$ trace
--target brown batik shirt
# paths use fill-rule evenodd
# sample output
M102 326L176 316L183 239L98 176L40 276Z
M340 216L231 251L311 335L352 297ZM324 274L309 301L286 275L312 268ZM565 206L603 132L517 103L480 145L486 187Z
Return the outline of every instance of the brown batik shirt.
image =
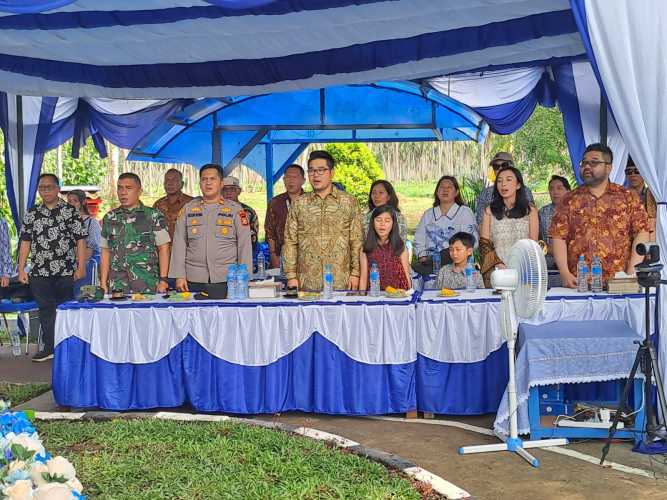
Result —
M583 254L589 266L595 254L601 258L603 270L603 278L606 280L614 276L616 272L625 271L632 254L632 242L641 231L649 231L647 214L637 194L617 184L609 183L604 193L598 199L592 194L587 186L581 186L566 195L553 217L549 233L549 237L565 240L567 247L567 258L569 271L576 276L578 257Z
M153 208L159 210L164 216L166 220L168 232L170 237L173 241L175 227L178 216L181 210L187 203L193 199L192 197L181 192L173 203L169 203L167 195L159 199L154 203Z
M362 243L362 235L361 218L358 203L354 197L334 187L331 193L323 199L313 192L306 193L291 204L285 228L285 238L283 246L284 269L288 279L298 278L300 288L306 290L322 290L323 264L331 264L333 268L335 289L346 289L349 276L360 277L360 265L359 261Z

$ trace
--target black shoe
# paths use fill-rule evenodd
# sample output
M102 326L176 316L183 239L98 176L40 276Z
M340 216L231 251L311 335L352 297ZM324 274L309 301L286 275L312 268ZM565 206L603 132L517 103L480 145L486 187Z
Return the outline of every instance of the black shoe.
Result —
M32 357L32 361L35 362L42 362L53 359L54 357L53 353L52 352L44 351L40 351Z

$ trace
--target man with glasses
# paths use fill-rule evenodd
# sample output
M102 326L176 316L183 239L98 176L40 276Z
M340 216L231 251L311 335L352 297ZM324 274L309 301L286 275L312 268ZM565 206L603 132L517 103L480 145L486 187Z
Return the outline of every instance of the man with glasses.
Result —
M38 306L44 344L44 349L33 356L32 361L42 362L53 358L56 310L57 306L73 298L73 283L86 275L86 241L87 233L78 210L59 198L59 180L54 174L40 174L38 181L38 191L43 203L36 205L25 214L19 237L18 278L21 283L28 284ZM30 254L32 266L29 275L26 271L27 258Z
M288 287L297 286L304 290L321 290L323 286L323 266L330 263L333 268L334 288L356 290L359 286L362 233L361 218L358 203L353 196L340 190L332 185L334 158L327 151L314 151L309 155L307 172L313 191L305 194L293 201L288 214L282 253L285 273L288 279Z
M494 185L492 184L484 188L477 198L475 208L477 224L480 225L482 220L485 208L490 205L490 204L493 199ZM509 166L514 166L512 154L505 152L497 152L494 156L490 163L490 165L496 174L500 169ZM526 185L525 187L527 196L530 203L534 205L534 199L531 191Z
M633 159L629 155L625 170L626 184L630 189L638 194L643 205L647 213L649 222L649 241L655 241L655 234L657 211L657 204L655 199L645 182Z
M649 228L647 215L636 193L608 180L612 168L613 154L610 148L601 144L590 144L586 149L580 165L580 173L584 184L566 195L557 209L550 228L554 258L559 269L564 287L577 288L577 265L580 255L584 256L589 267L595 254L602 260L603 278L605 282L618 272L624 271L630 274L634 273L634 266L642 261L635 249L637 244L648 241Z

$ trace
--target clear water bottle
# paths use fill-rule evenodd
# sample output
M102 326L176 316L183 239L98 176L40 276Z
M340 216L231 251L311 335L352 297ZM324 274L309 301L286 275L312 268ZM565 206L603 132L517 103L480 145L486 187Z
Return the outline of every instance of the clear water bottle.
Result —
M476 271L474 267L473 258L469 256L467 262L465 269L466 287L466 291L471 292L475 292L477 288L476 275Z
M370 289L370 296L374 297L378 297L381 295L380 278L380 274L377 262L372 262L370 271L369 275Z
M603 291L603 272L601 260L598 255L594 255L592 260L591 269L591 291L594 293L599 293Z
M324 264L323 269L323 281L322 298L327 299L331 299L333 296L333 287L334 283L333 266L330 264Z
M433 272L433 274L437 276L439 273L441 266L441 257L440 252L436 251L432 254Z
M265 279L266 277L266 266L265 257L263 252L258 253L257 262L257 277L260 279Z
M238 284L237 276L238 268L236 264L230 264L228 268L227 279L227 299L238 299L238 288L237 284Z
M238 266L237 277L237 299L247 299L249 294L249 275L248 270L246 264L241 264Z
M21 353L21 341L20 334L18 330L13 330L9 332L10 336L12 352L13 356L19 356Z
M577 267L577 292L584 293L588 292L588 287L589 269L585 259L584 254L580 255Z

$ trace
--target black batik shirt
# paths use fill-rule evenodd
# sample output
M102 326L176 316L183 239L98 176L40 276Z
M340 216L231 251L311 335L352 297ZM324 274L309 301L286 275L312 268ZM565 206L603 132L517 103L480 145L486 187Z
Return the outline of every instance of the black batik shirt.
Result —
M78 240L86 238L87 232L79 213L75 208L64 201L60 199L53 209L48 208L43 204L36 205L27 212L24 218L20 234L20 241L30 241L30 251L32 267L29 275L37 277L49 277L72 276L74 272L76 261L76 245Z

